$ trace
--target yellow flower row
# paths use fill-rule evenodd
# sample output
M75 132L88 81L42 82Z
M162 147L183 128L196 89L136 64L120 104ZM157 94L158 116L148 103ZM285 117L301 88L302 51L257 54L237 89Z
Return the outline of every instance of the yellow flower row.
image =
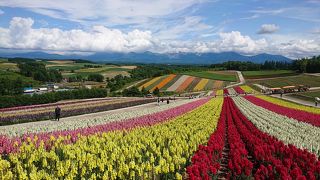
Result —
M209 81L209 79L201 79L199 83L195 86L193 90L195 91L199 91L203 90L206 85Z
M242 90L243 90L247 93L256 93L256 91L254 89L247 85L242 85L244 86L240 86Z
M301 110L308 112L310 112L316 114L320 114L320 109L312 107L301 105L294 103L286 101L276 98L268 96L264 96L260 95L262 96L256 96L259 98L272 103L275 104L286 107L294 109Z
M216 128L217 124L222 108L223 98L214 98L202 106L190 112L176 118L170 121L149 127L143 127L134 129L130 131L119 131L104 133L88 136L80 136L76 143L66 145L62 142L72 137L61 137L57 139L51 138L53 146L52 150L46 151L42 142L37 149L32 142L24 143L21 148L19 153L9 155L8 157L0 159L0 172L1 178L10 179L80 179L80 177L84 179L151 179L155 178L176 179L182 179L182 175L185 171L186 164L190 161L193 154L200 144L206 143L210 135Z
M217 96L222 96L223 94L223 90L217 90L216 93Z

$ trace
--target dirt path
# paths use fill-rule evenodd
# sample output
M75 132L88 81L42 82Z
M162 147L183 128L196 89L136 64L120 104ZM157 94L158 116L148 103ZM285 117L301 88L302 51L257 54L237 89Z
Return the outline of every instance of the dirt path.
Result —
M245 80L241 72L242 71L236 71L238 75L238 77L240 82L238 83L232 84L226 87L226 88L230 88L236 86L243 85L245 82Z

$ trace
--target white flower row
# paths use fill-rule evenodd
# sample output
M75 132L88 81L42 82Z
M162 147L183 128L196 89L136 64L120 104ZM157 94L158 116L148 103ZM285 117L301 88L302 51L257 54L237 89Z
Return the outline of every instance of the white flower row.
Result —
M238 94L237 93L233 88L229 88L227 89L229 94L232 95Z
M306 149L310 152L320 155L320 128L311 125L276 113L268 110L256 105L241 97L234 97L233 99L235 103L240 110L256 127L262 131L271 135L282 141L286 144L292 144L301 149Z
M159 106L155 103L117 110L96 113L89 115L89 114L72 117L64 118L59 121L44 121L34 122L4 126L0 126L0 134L5 135L12 137L17 136L21 136L27 133L34 133L49 132L67 130L71 130L99 125L107 123L116 121L120 121L145 115L159 112L173 108L195 100L197 99L190 100L188 99L186 100L179 100L175 102L171 101L170 104L163 103Z

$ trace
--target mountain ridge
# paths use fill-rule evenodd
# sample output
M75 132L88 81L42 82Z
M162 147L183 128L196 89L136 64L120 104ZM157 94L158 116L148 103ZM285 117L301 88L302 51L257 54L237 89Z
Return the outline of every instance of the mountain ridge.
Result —
M0 57L12 58L15 57L31 58L46 59L82 59L89 60L95 62L101 62L136 63L143 63L148 64L152 63L161 64L165 63L168 64L211 64L222 63L228 61L250 61L256 63L262 63L268 60L279 61L291 61L291 59L281 55L275 55L264 53L250 56L242 55L236 52L232 52L208 53L192 53L188 52L170 53L154 53L149 51L143 52L116 53L104 52L95 53L90 55L75 55L77 54L69 55L51 54L38 51L33 52L21 53L0 53Z

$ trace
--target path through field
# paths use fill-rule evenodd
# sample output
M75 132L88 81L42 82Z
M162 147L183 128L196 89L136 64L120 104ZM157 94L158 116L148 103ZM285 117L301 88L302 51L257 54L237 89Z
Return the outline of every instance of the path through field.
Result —
M227 88L229 88L242 85L246 82L241 72L242 71L236 71L240 82L238 83L232 84L226 87Z

